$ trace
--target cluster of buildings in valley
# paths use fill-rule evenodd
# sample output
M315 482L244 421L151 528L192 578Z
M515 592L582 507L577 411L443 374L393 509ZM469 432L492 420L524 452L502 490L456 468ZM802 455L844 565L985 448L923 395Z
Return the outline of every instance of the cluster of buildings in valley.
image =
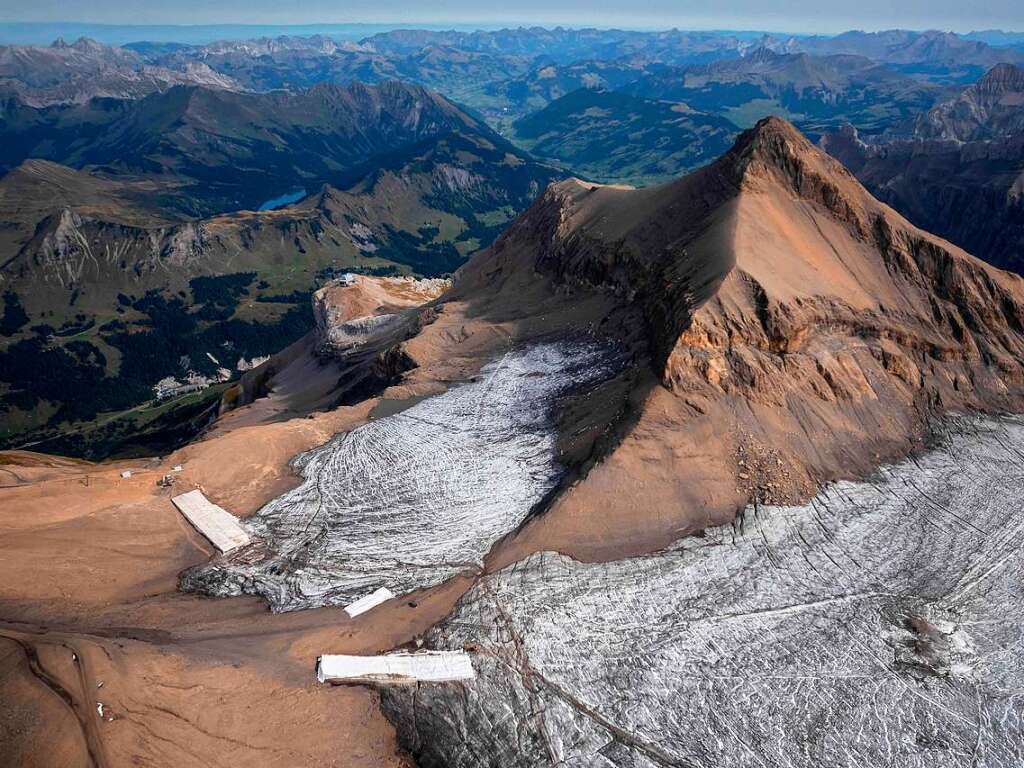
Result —
M214 376L206 376L189 368L183 380L173 376L167 376L156 383L153 387L154 397L159 401L202 390L214 384L230 380L233 375L232 371L222 366L214 356L207 353L207 357L218 367ZM249 360L243 357L239 358L235 367L237 372L242 373L257 367L268 360L270 356L256 356ZM185 362L183 367L187 365L187 358L183 358Z

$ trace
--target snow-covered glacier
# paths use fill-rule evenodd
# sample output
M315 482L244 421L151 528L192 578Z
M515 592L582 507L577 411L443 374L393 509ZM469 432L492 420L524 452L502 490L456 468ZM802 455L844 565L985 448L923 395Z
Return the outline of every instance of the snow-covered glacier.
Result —
M398 413L371 421L297 458L303 484L268 504L247 522L260 543L184 573L182 587L218 595L253 594L264 596L276 611L345 604L382 586L400 594L438 583L463 570L476 568L496 540L517 527L567 472L556 456L558 399L604 381L622 367L623 361L616 349L584 336L514 348L484 368L473 381L461 384Z
M1021 552L1024 541L1024 420L962 418L955 421L933 451L879 471L869 482L839 482L824 489L804 507L751 506L733 525L710 529L657 554L603 564L583 564L554 553L542 553L481 579L427 639L430 648L471 650L479 678L471 683L383 690L385 708L420 767L561 766L572 767L653 766L850 768L1024 765L1024 587Z

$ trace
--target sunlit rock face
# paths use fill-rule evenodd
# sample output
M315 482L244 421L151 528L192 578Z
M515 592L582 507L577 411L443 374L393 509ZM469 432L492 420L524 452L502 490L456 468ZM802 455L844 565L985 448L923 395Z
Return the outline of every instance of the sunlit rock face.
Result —
M582 564L553 553L540 554L480 581L427 640L434 648L471 648L479 677L473 684L384 690L385 707L420 766L814 766L1024 766L1024 620L1021 552L1024 536L1024 420L964 420L925 456L883 469L868 483L838 482L801 507L750 507L733 526L710 529L656 555L604 564Z
M264 596L277 611L347 603L382 586L400 594L438 583L460 571L476 567L495 541L521 523L537 503L556 486L567 470L556 458L556 417L559 398L605 380L622 366L622 358L611 348L589 340L573 339L513 350L484 368L474 381L459 385L397 414L375 420L301 456L296 463L305 480L299 487L270 503L248 522L261 544L183 574L182 588L219 595L252 594Z

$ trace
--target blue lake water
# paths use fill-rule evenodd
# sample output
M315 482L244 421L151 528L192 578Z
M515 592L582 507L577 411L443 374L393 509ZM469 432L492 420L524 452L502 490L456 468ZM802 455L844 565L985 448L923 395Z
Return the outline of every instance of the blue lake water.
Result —
M266 201L259 206L258 210L270 210L282 207L300 200L307 195L304 189L299 189L285 194Z

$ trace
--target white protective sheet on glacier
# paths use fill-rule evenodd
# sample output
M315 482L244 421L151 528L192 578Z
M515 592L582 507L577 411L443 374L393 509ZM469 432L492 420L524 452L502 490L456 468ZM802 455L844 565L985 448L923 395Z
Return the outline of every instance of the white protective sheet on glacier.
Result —
M477 682L466 688L387 694L384 705L422 766L661 766L847 768L894 766L902 768L1011 767L1024 765L1024 420L964 420L937 450L880 471L871 483L840 482L824 490L806 506L749 508L736 525L716 528L655 555L605 564L583 564L553 553L539 554L482 580L426 639L430 648L476 647Z
M484 368L474 381L459 385L396 414L374 420L300 457L296 464L305 479L299 487L268 504L246 521L262 541L259 551L245 551L186 573L182 587L222 595L247 593L265 596L276 611L350 603L385 582L396 595L438 583L463 570L476 568L495 541L518 526L567 471L556 459L556 408L559 397L610 377L622 364L617 352L584 337L514 349Z
M182 515L222 553L229 552L250 543L250 536L238 519L219 506L210 502L200 490L196 489L172 498L172 502Z
M417 653L400 652L375 656L337 655L324 655L318 658L317 669L317 678L320 683L327 682L356 684L369 683L408 684L423 682L451 682L472 680L475 676L471 658L465 651L442 652L432 651L422 651Z
M351 603L344 608L347 615L353 618L360 615L385 602L396 597L387 587L382 587L369 594Z

